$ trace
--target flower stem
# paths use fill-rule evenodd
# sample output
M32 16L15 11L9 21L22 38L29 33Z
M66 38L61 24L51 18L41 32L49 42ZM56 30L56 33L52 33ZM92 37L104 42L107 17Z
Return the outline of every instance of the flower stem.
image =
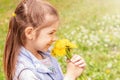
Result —
M72 56L70 52L70 48L68 46L66 49L66 56L68 60L70 60Z

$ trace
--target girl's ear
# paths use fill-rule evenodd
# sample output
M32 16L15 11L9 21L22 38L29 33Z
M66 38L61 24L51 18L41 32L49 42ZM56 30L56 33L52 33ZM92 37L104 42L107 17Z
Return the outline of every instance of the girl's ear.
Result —
M35 35L34 28L32 27L27 27L25 30L25 35L27 39L32 40L33 39Z

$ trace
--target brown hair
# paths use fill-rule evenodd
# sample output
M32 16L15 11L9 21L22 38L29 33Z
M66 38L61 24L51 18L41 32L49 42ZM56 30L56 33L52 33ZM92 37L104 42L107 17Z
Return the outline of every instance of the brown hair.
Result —
M26 27L30 26L34 28L41 28L39 29L46 27L48 25L52 24L57 21L59 20L58 15L58 14L55 8L47 2L46 1L38 0L24 0L20 2L15 11L16 16L11 17L9 25L9 28L6 40L5 48L4 53L4 71L6 76L6 80L12 80L15 74L15 67L17 60L18 54L19 56L19 51L21 46L24 46L26 39L24 31ZM54 20L48 21L46 19L46 15L50 15L54 17Z

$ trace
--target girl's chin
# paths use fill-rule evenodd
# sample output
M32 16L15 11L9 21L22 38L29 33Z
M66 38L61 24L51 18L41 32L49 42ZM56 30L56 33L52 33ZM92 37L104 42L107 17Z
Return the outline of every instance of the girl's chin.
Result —
M47 52L49 48L50 47L46 48L43 50L43 52Z
M50 46L51 45L46 46L42 51L43 52L47 52L49 50Z

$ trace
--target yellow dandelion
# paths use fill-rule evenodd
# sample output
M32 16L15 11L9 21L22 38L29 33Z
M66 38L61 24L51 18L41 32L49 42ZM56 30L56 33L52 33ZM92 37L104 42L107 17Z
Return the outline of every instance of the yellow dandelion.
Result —
M74 44L70 42L69 42L67 46L71 48L76 48L78 47Z
M110 74L111 70L110 69L106 69L105 72L108 74Z
M52 55L55 56L65 56L65 55L70 58L71 57L71 53L70 52L72 48L77 48L77 46L69 41L70 40L64 39L60 39L62 40L57 40L55 43L54 47L52 51Z
M58 56L62 56L66 55L66 53L65 49L61 49L55 48L52 50L52 55L56 57Z

